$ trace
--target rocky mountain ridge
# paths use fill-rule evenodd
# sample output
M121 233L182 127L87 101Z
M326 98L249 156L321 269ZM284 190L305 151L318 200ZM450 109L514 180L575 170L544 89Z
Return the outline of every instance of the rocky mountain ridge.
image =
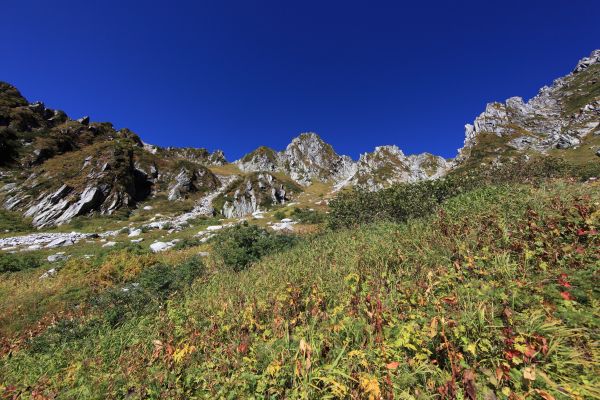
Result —
M286 149L280 152L263 146L250 153L234 163L244 172L280 172L285 174L302 186L308 186L314 181L324 182L342 180L347 178L355 172L354 163L350 157L338 155L330 144L323 141L316 133L306 132L293 139Z
M42 102L29 103L13 86L0 82L0 179L4 184L0 190L1 202L4 209L18 211L31 218L34 226L41 227L65 223L77 216L92 212L109 215L121 210L134 208L136 204L149 198L164 193L171 200L177 200L194 194L213 190L220 186L220 182L207 166L222 165L225 161L222 152L211 153L204 149L164 149L144 144L138 135L127 129L116 130L110 123L91 122L89 117L70 119L63 111L49 109Z
M457 160L461 162L468 158L471 150L477 142L477 138L482 134L491 134L507 139L507 145L517 150L531 150L545 154L552 149L565 149L579 146L585 137L593 132L597 133L600 125L600 50L595 50L590 56L582 59L571 73L554 81L550 86L544 86L535 97L526 102L520 97L511 97L503 103L495 102L487 104L485 111L478 116L473 123L465 125L465 139L463 148L459 149Z
M263 145L230 165L221 151L210 152L201 148L164 148L144 143L137 134L127 129L116 130L110 123L91 122L89 116L71 120L63 111L50 109L40 102L30 103L11 85L0 82L0 203L4 209L16 211L30 218L36 228L66 223L75 217L92 213L108 215L134 209L142 202L163 198L169 202L192 201L203 209L231 218L252 214L259 209L285 203L316 182L330 185L333 192L349 187L375 191L398 183L440 178L453 169L471 165L478 168L485 162L505 162L512 157L545 155L558 150L579 151L584 159L600 149L600 101L600 49L578 62L572 72L540 90L537 96L526 102L520 96L489 104L473 123L465 125L465 143L453 161L427 153L406 156L396 145L378 146L372 152L362 154L357 161L338 153L314 132L302 133L279 152Z
M452 163L444 158L426 153L407 156L395 145L377 146L373 152L361 154L359 160L355 162L349 156L337 154L331 145L324 142L316 133L309 132L302 134L296 138L281 152L263 146L248 154L234 163L244 172L279 172L289 176L295 182L303 186L309 186L313 181L324 182L332 182L337 190L347 186L353 186L372 191L381 189L395 183L410 182L425 179L434 179L441 176L448 171Z

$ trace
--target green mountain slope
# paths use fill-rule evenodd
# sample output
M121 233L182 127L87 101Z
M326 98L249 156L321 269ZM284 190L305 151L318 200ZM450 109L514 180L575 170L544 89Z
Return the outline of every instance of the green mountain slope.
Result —
M59 277L27 292L64 305L54 312L57 322L43 321L4 342L0 373L6 394L37 393L47 396L97 398L371 398L490 397L598 398L599 327L597 276L599 263L600 185L554 181L539 186L505 185L480 188L447 201L436 214L400 225L387 223L324 234L304 241L290 250L267 257L240 273L230 270L214 257L201 268L191 252L161 257L122 250L99 261L67 264ZM15 293L36 278L33 272L22 272L1 283L0 293ZM69 308L69 298L82 290L90 292L82 307ZM14 313L25 313L17 302L10 304Z

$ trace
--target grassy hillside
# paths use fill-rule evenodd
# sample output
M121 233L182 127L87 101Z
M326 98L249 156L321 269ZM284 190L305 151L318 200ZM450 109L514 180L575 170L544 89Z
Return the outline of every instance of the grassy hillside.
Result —
M408 398L543 398L600 398L600 299L598 291L600 203L600 185L562 180L537 185L503 185L479 188L445 201L434 214L400 224L377 223L350 230L331 231L299 240L291 249L266 256L239 273L226 265L216 251L202 262L193 244L157 256L133 247L117 249L93 260L69 259L55 280L37 280L44 267L3 274L0 282L1 326L0 390L8 397L65 398Z

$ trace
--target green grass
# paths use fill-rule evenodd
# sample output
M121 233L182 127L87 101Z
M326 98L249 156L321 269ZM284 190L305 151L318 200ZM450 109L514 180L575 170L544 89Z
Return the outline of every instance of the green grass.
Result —
M35 314L38 306L62 297L51 313L31 319L29 327L4 333L0 363L0 386L9 397L16 393L75 398L424 398L456 397L461 398L599 398L600 317L597 278L599 266L600 186L567 181L554 181L534 187L523 185L482 187L446 201L435 214L401 224L383 223L310 236L291 249L265 257L238 273L209 257L204 272L187 281L192 285L175 285L161 297L135 299L122 295L121 288L148 278L157 287L164 286L154 266L166 263L176 272L198 250L194 247L162 255L126 250L113 251L96 260L71 262L54 279L40 282L30 270L5 275L0 288L0 304L19 293L3 310L20 310L22 316ZM115 326L111 309L124 315Z
M591 66L584 71L575 75L570 79L569 83L563 90L567 94L564 112L564 116L569 116L574 113L578 112L580 108L597 99L600 98L600 82L598 82L598 78L600 78L600 65L596 64Z
M30 220L24 218L21 214L2 209L0 209L0 237L4 235L10 236L17 232L19 233L28 232L33 230Z

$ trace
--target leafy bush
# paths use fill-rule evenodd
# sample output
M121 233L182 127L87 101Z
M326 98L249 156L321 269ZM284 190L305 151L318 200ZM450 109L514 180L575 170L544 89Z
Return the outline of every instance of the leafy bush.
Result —
M248 265L258 260L265 255L283 250L292 247L297 241L297 237L286 235L282 235L271 233L264 229L253 225L246 226L242 225L238 225L219 233L218 237L213 240L215 253L220 257L224 264L238 271L245 269Z
M195 256L174 267L163 264L155 264L141 270L135 281L122 286L109 288L99 296L92 300L92 305L103 311L103 319L108 322L110 326L117 326L128 318L141 314L162 303L174 293L190 285L198 276L202 275L205 269L201 257Z
M569 164L561 158L541 157L532 160L522 159L513 160L492 167L466 171L459 168L445 177L437 180L398 184L377 192L369 192L358 190L342 193L330 203L331 210L328 220L328 226L334 229L351 227L383 220L398 222L427 215L433 212L441 202L460 194L482 186L519 183L540 184L543 180L566 177L572 177L584 180L592 176L600 176L600 166L589 165L585 168Z
M19 142L18 142L16 133L12 129L3 127L4 128L0 128L0 165L7 165L14 161L18 154Z
M577 169L577 174L579 178L583 181L593 177L598 178L600 178L600 162L596 162L598 163L589 163Z
M292 213L293 218L302 223L311 224L318 224L324 222L326 215L323 213L315 210L295 208Z
M180 250L200 245L201 243L200 239L195 237L190 237L192 238L184 238L180 241L176 243L176 245L172 248L175 250Z
M183 288L192 283L194 279L202 274L204 270L204 264L199 256L194 256L181 264L174 268L163 264L158 264L144 270L140 274L138 279L140 287L148 292L152 296L160 298L164 298L173 291Z
M34 230L30 222L23 218L23 216L16 212L5 210L0 210L0 232L24 232Z
M409 219L424 216L432 212L444 200L475 187L477 183L474 179L467 177L449 177L432 181L425 181L409 184L399 184L377 192L368 192L358 190L342 193L329 204L331 209L328 219L328 226L335 229L345 227L351 227L381 220L386 220L398 222L403 222Z
M41 260L37 257L30 254L20 254L0 253L0 273L5 272L13 272L36 268L41 265Z
M273 215L274 218L278 220L280 220L286 218L286 213L281 210L277 210Z

